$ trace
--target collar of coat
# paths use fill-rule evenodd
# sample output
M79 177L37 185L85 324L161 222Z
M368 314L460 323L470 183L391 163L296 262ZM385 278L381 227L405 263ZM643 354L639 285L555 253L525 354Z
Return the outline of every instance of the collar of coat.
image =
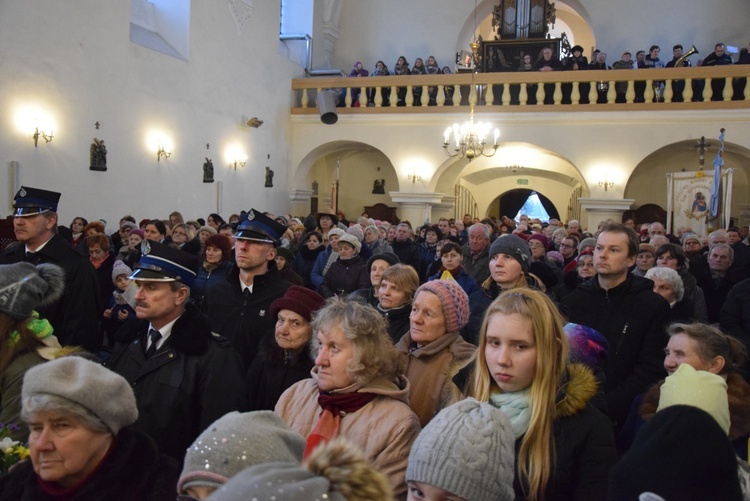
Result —
M556 405L556 418L572 416L584 409L586 405L598 392L599 384L592 370L582 364L572 363L567 367L566 376L558 393Z
M211 332L211 324L209 318L203 314L191 304L188 304L183 314L177 320L173 326L168 342L175 349L188 355L202 355L208 350L208 339L215 335ZM133 319L125 324L117 333L116 341L128 344L134 341L144 334L148 328L149 323L147 320Z

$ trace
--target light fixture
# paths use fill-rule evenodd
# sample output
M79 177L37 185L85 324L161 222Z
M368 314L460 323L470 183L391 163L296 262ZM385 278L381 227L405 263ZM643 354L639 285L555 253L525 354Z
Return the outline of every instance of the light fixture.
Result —
M407 177L414 185L417 181L421 181L421 177L418 173L414 172L411 172Z
M50 132L48 135L44 130L40 131L38 127L36 127L35 132L32 137L34 139L34 143L35 147L38 147L38 141L40 137L47 143L51 142L53 138L53 131L50 130Z
M161 143L158 145L157 152L157 161L159 162L162 157L166 159L170 157L172 153L171 148L170 151L166 151L166 150L162 144Z
M512 164L505 167L508 170L515 174L517 171L524 168L524 166L516 164Z
M245 115L243 115L241 121L242 119L242 123L249 127L254 128L258 128L265 122L256 117L249 118Z
M235 171L236 171L238 166L243 167L246 165L247 156L240 154L238 154L235 158L231 165L233 165Z
M599 183L598 183L600 187L603 187L605 192L609 190L608 189L613 187L614 185L614 181L608 180L607 178L603 178L605 179L599 181Z

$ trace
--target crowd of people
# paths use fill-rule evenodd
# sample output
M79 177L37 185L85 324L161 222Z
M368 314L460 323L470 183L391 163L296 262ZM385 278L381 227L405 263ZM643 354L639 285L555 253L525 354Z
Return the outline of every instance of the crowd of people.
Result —
M15 196L15 242L0 252L0 409L3 423L14 425L12 440L29 444L29 457L0 477L0 499L249 499L455 499L460 500L633 499L650 492L664 499L749 499L750 469L747 465L750 413L747 348L750 343L750 253L748 227L713 230L705 239L685 227L667 235L663 224L604 221L592 233L575 221L465 217L413 228L407 220L392 224L362 215L354 222L332 209L298 218L248 209L225 220L218 214L187 222L178 211L161 220L123 217L116 232L106 235L103 224L77 217L68 228L57 222L60 193L24 186ZM680 458L680 469L658 467Z

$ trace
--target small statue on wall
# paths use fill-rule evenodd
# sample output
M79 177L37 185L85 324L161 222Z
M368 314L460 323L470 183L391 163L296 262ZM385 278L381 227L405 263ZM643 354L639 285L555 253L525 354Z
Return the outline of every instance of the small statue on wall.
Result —
M372 194L385 194L385 179L375 179L374 182L373 187Z
M104 143L104 140L100 140L95 137L90 147L90 170L101 171L107 171L107 161L106 157L107 153L107 149Z
M211 159L205 156L205 161L203 165L203 183L210 183L214 182L214 167Z
M312 183L312 187L313 195L315 196L319 195L318 194L319 185L317 181L313 181Z
M270 188L268 187L273 187L273 181L274 171L268 166L264 168L266 169L265 176L265 187Z

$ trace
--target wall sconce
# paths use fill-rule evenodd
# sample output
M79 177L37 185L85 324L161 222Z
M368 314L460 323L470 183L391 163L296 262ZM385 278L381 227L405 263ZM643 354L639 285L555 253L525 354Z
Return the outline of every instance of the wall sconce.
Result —
M418 181L421 181L421 176L415 172L413 172L407 176L410 181L414 184Z
M159 144L158 146L157 153L157 161L158 163L163 156L165 159L170 157L172 153L171 148L170 151L166 151L163 145Z
M614 181L609 180L606 178L604 179L599 181L599 183L598 183L600 187L603 187L605 192L609 190L608 189L613 187L614 185Z
M238 164L240 167L244 167L246 164L246 158L244 159L236 158L233 162L234 170L236 171Z
M511 164L513 165L509 165L505 166L506 170L508 170L512 172L514 174L519 170L524 168L524 166L517 164Z
M38 127L36 127L35 132L32 137L34 139L34 143L35 147L38 147L38 141L40 137L47 143L51 142L53 138L53 132L51 129L49 135L44 131L40 131Z

